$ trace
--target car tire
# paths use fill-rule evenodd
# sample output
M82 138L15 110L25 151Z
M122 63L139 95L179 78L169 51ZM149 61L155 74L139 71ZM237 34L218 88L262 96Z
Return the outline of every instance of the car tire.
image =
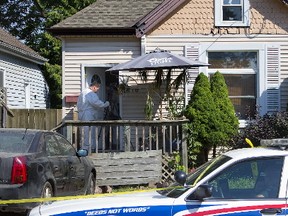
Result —
M45 183L42 188L41 193L41 198L46 198L53 197L53 190L52 186L49 182L45 182Z
M91 172L89 175L88 179L87 186L86 190L85 195L93 194L95 193L96 185L96 179L93 173Z

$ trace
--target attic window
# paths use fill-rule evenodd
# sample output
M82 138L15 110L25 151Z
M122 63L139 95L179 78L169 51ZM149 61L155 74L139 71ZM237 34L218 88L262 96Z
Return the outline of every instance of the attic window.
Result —
M215 0L215 26L222 27L220 26L231 27L249 27L250 23L249 16L249 0Z

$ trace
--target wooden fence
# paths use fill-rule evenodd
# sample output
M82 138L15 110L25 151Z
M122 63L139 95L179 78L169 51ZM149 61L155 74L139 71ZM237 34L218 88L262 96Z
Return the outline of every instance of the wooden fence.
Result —
M85 121L76 121L66 120L57 129L60 133L64 134L70 141L76 145L83 145L88 144L90 154L89 156L92 160L97 170L97 183L99 186L108 185L150 184L151 183L162 182L171 180L175 170L167 165L170 157L174 151L178 151L182 160L179 165L183 165L188 171L188 163L186 137L186 132L183 125L189 120L164 120L160 121L130 120ZM88 132L85 136L88 143L84 143L80 131L86 126ZM91 146L93 138L96 143L96 149L92 151Z
M133 185L150 184L154 185L162 180L162 150L151 150L153 151L131 152L117 152L101 153L99 154L93 153L90 157L94 164L96 168L97 173L96 184L98 186Z
M24 128L39 129L50 130L54 128L62 122L62 110L60 109L10 109L10 110L13 114L14 115L8 114L4 117L5 121L4 126L7 128Z

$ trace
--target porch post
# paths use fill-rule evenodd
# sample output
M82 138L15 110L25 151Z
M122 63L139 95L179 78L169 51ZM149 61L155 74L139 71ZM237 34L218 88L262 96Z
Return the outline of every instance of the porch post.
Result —
M181 132L182 130L182 161L183 165L185 168L185 172L187 173L189 172L188 167L188 156L187 149L186 134L184 129L183 128L183 124L181 128L182 128Z

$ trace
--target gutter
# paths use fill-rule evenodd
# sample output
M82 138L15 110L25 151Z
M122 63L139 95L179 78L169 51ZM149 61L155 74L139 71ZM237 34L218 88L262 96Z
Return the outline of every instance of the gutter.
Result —
M118 28L92 28L82 27L66 28L56 27L58 28L54 28L46 29L54 35L64 35L62 36L68 35L66 36L73 35L101 35L105 34L110 35L135 35L135 28L128 27Z
M6 43L4 43L0 41L0 51L2 51L9 54L16 56L22 59L24 59L37 64L42 65L46 62L49 60L39 55L33 54L18 48L16 48L13 46Z

